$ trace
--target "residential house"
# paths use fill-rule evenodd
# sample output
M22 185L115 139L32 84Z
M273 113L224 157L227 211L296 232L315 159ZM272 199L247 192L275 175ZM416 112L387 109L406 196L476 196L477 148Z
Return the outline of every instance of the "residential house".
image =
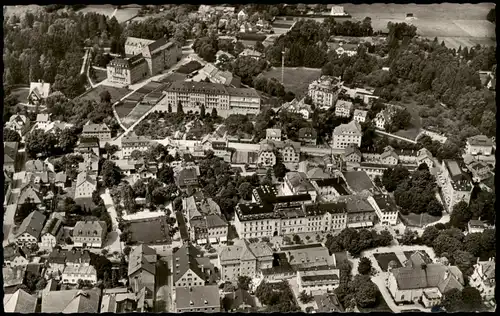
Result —
M282 137L282 134L281 129L275 128L269 128L267 129L266 130L266 140L275 141L281 141Z
M248 19L248 15L245 11L245 9L244 11L243 9L239 11L237 15L238 21L244 21Z
M304 119L308 120L311 116L313 112L311 105L305 103L305 97L300 100L295 99L282 105L281 110L284 110L291 113L297 113L301 115Z
M46 249L51 251L54 246L58 244L62 237L64 233L63 225L62 221L58 218L54 217L49 219L46 223L42 231L41 236L41 241L40 245L39 245L41 249Z
M329 51L334 51L336 52L338 56L346 55L350 57L357 55L357 51L360 44L356 44L339 42L337 43L328 43L328 47Z
M228 228L228 223L217 214L211 214L205 217L208 238L210 243L215 243L219 241L227 240Z
M137 297L135 293L128 292L128 288L115 288L111 289L104 289L102 298L101 302L100 313L119 313L136 312L140 312L137 307L138 303Z
M50 92L50 87L51 87L50 83L46 83L41 81L37 82L32 82L30 83L30 87L27 99L27 101L29 105L38 105L43 103L45 99L49 96Z
M335 115L339 117L350 117L353 107L353 103L349 101L343 100L339 100L336 102L335 109Z
M366 118L367 118L368 111L364 110L362 110L356 109L355 111L354 109L354 114L353 119L358 122L361 123L362 123L366 122Z
M491 172L490 165L482 161L478 161L474 160L473 161L467 164L466 165L468 170L471 172L472 176L472 180L476 182L480 182L492 176L493 175ZM465 158L464 161L465 163Z
M42 295L41 308L41 313L62 313L66 314L77 313L85 314L90 313L99 313L99 303L101 296L101 289L97 288L94 288L90 290L71 290L51 291L47 292Z
M304 128L299 129L299 141L300 141L302 145L309 145L316 146L317 140L317 133L315 129L313 128L308 127L304 127Z
M287 195L293 195L310 194L314 202L316 195L316 191L314 187L308 179L306 174L302 172L287 172L284 178L283 188L283 192Z
M101 248L106 240L107 230L107 226L106 222L102 221L78 221L75 225L73 232L73 242L76 247L80 247Z
M322 76L319 79L311 83L308 88L308 94L312 99L314 105L321 107L329 108L333 106L337 100L339 94L341 89L342 83L340 77Z
M99 155L100 146L99 145L99 139L95 137L91 138L80 137L79 143L75 149L75 152L82 153L80 154L88 153L92 153L96 155Z
M25 266L29 263L28 259L26 255L20 247L16 244L12 244L5 246L3 250L5 251L3 252L4 258L4 266L9 267Z
M288 140L287 140L283 142L274 142L274 144L280 154L282 162L285 163L299 163L301 146L299 142L295 142Z
M373 121L375 125L376 128L383 130L385 130L385 128L386 124L390 124L391 122L391 113L389 110L385 109L377 113L377 114Z
M68 179L67 175L65 171L62 171L55 174L55 178L54 185L64 190L65 189L68 187L71 187L71 185L72 184L68 183Z
M37 303L37 296L29 294L22 289L18 289L14 294L4 294L3 303L5 313L35 314Z
M347 217L347 228L360 228L373 227L376 216L376 212L373 206L369 202L367 198L359 195L347 195L338 197L338 202L345 203L346 207Z
M32 211L23 221L19 228L15 237L16 243L20 246L29 246L35 244L37 244L41 234L46 217L38 211Z
M472 233L482 233L485 229L489 228L489 227L486 222L480 220L480 219L478 220L470 220L468 223L467 227L467 231L469 234Z
M84 161L78 164L78 172L82 172L86 171L92 174L92 173L96 173L98 172L99 160L99 156L98 156L93 153L85 153L83 154L82 154Z
M281 246L278 251L284 253L290 265L295 271L326 270L335 270L337 265L335 256L329 254L329 249L319 243L314 244L283 246Z
M417 164L419 165L423 163L424 163L428 166L429 170L433 168L434 166L434 160L432 155L429 150L425 149L427 148L423 148L417 151Z
M8 122L5 125L5 127L11 129L15 131L21 135L23 135L26 127L29 125L29 119L24 115L19 114L15 114L10 117Z
M362 132L360 124L356 121L352 121L346 124L342 124L336 127L333 132L333 149L341 149L346 148L350 144L355 144L360 148L362 136Z
M320 291L327 292L331 292L340 285L340 269L329 269L328 270L308 271L297 271L297 283L299 292L305 291L307 293L312 294L312 292Z
M98 141L107 141L111 140L111 131L107 125L103 123L101 124L88 124L83 126L83 131L82 129L81 137L86 138L96 138L100 140Z
M123 158L128 159L135 150L143 152L147 150L151 145L151 139L146 136L137 136L133 131L131 134L123 136L121 140L121 145Z
M93 266L89 265L85 265L73 266L69 265L64 268L62 275L62 282L65 284L77 284L80 280L88 282L94 285L97 283L97 271Z
M157 255L156 251L144 244L140 244L132 250L129 256L128 272L129 286L135 294L141 293L142 290L146 293L145 300L148 306L152 307L155 288Z
M315 309L314 310L318 313L330 313L334 312L339 313L346 312L337 296L335 294L327 293L325 294L319 295L315 295L314 298Z
M237 56L240 57L249 57L255 59L259 59L264 57L263 54L253 49L246 48Z
M66 265L66 261L68 250L62 250L59 248L53 248L46 260L47 269L45 274L46 278L50 278L59 280ZM81 255L81 251L78 251L78 254Z
M399 268L394 268L389 272L389 276L387 282L387 286L396 304L403 304L408 303L413 304L421 300L424 306L428 308L439 305L444 294L453 289L463 290L464 282L462 272L455 266L448 266L437 263L426 263L421 254L417 252L411 256L407 265Z
M467 154L474 155L481 155L488 156L492 154L493 148L493 143L491 139L484 135L475 135L477 136L469 137L466 142L466 147L465 149Z
M229 293L225 294L225 298L229 300L230 304L226 312L245 311L255 311L256 307L257 307L256 303L256 299L247 291L240 288Z
M326 173L323 168L316 167L309 170L306 169L308 168L302 169L299 166L299 171L303 172L307 170L307 171L306 174L309 180L311 181L316 180L327 179L331 178L332 174L327 170ZM307 164L307 161L303 161L305 162L300 162Z
M271 141L262 140L260 144L260 148L258 153L258 157L257 164L267 167L274 166L276 163L277 158L276 156L274 143Z
M468 176L462 170L457 161L450 160L444 160L441 167L441 171L446 182L441 186L441 190L447 207L450 212L453 210L454 205L461 201L463 201L469 204L473 187L473 186Z
M200 175L199 168L196 166L187 166L183 168L176 174L175 175L175 180L178 187L182 189L186 189L188 187L192 186L196 186L199 184L198 179L199 173Z
M204 286L180 287L176 287L175 308L175 312L179 313L184 312L202 312L204 313L221 312L219 292L217 285L208 285Z
M92 199L92 195L95 190L96 192L97 186L97 174L92 174L88 171L83 171L78 174L76 183L75 192L75 197L74 199L76 203L82 206L90 207Z
M221 268L221 279L225 281L236 282L239 276L247 276L252 278L257 276L260 270L270 268L272 267L273 257L273 252L266 243L250 243L245 239L237 244L224 247L218 255L218 264Z
M399 157L391 146L387 146L384 150L384 151L380 156L379 160L381 164L383 164L393 166L397 165L399 161Z
M474 265L474 269L472 274L469 278L469 285L479 290L481 296L484 301L490 301L494 302L495 298L495 288L496 284L495 271L496 261L495 263L495 258L491 258L487 261L480 261L478 257L477 263Z
M37 114L35 125L36 130L37 129L41 129L45 131L48 127L50 123L51 123L49 114Z
M231 86L237 88L241 88L241 78L232 74L231 72L227 71L223 71L219 70L216 66L210 63L207 63L204 68L200 69L197 75L193 77L193 81L202 81L208 79L213 83L222 84L226 86Z
M3 170L12 173L16 172L16 164L18 149L18 143L16 142L4 142L4 161Z
M343 157L344 161L352 163L360 163L362 158L362 156L361 152L356 144L352 143L348 144L343 155Z
M398 219L398 208L394 201L387 195L376 195L372 197L368 197L368 201L372 206L374 208L379 220L382 225L397 225Z

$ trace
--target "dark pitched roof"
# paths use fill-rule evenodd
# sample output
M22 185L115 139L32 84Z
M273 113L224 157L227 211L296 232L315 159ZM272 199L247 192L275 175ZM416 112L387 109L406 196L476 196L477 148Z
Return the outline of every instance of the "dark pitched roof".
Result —
M173 274L173 283L177 282L188 270L190 270L204 280L206 277L202 271L201 267L198 262L197 259L202 257L202 253L197 249L190 243L186 243L173 254L173 264L172 268Z
M345 171L347 172L343 172L344 177L347 183L351 189L359 193L365 190L369 190L373 188L374 187L372 182L368 175L363 171Z
M19 236L25 233L27 233L34 237L38 239L40 236L46 217L41 213L37 211L34 211L28 215L23 221L20 227L16 236Z
M315 129L313 128L308 128L307 127L299 129L299 138L305 138L316 139L317 137L317 133Z
M141 269L143 269L149 272L154 275L156 274L156 251L146 245L142 244L133 249L129 256L128 274L129 276Z

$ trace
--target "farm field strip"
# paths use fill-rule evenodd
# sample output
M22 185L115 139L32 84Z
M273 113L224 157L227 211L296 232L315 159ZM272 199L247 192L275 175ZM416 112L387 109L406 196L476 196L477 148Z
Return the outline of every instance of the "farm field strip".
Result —
M306 92L310 83L315 80L319 78L321 74L321 69L303 68L290 68L285 67L284 76L284 85L285 89L291 91L296 94L297 97L303 96ZM270 70L262 74L267 78L271 78L273 77L281 81L281 68L273 68Z

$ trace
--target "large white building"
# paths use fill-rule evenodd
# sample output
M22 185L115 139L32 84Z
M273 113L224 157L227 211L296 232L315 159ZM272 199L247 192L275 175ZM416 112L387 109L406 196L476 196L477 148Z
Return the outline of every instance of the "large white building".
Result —
M308 95L312 98L313 104L320 107L324 107L329 108L333 106L337 100L339 94L341 89L342 83L340 77L322 76L319 79L311 83L308 88Z
M355 144L359 147L361 146L362 134L362 130L359 122L353 120L346 124L342 124L336 127L333 132L333 149L342 149L346 148L350 144Z
M444 160L441 167L441 171L445 181L441 188L447 206L450 213L453 209L454 205L462 201L463 201L469 204L473 187L472 183L466 174L462 170L457 161L449 160Z
M132 153L136 150L143 152L149 149L151 142L151 138L144 136L137 136L133 131L130 135L126 135L122 137L121 141L122 151L123 158L126 159L130 157Z
M487 156L491 155L493 148L493 143L491 139L484 135L475 135L477 136L470 137L467 139L466 146L466 153L472 155L483 155Z
M343 100L339 100L336 102L335 109L335 115L339 117L350 117L353 107L353 103L349 101Z
M469 278L469 283L471 287L477 288L480 292L483 300L488 301L494 300L495 296L495 288L496 284L495 271L495 258L491 258L487 261L479 261L479 257L477 262L474 266L474 270L472 274Z
M158 104L158 111L166 111L170 108L172 112L176 112L178 104L182 104L184 113L188 111L200 112L202 104L205 106L206 113L210 113L215 108L219 116L226 117L232 114L258 114L260 110L261 101L259 96L255 89L247 88L236 88L228 87L222 84L201 82L195 82L175 81L164 91L166 95Z

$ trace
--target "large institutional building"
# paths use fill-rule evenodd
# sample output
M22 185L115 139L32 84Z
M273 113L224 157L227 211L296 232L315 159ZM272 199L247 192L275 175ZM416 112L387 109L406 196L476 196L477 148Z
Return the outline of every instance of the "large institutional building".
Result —
M336 77L328 76L321 76L319 79L311 83L308 88L308 95L312 98L313 104L317 106L331 108L336 102L339 94L341 90L342 83L340 78Z
M182 52L180 48L176 43L168 41L165 37L156 41L131 37L128 37L125 44L125 50L126 58L117 58L111 61L107 66L107 77L109 82L125 85L131 84L149 76L153 76L170 67L180 60Z
M158 104L158 111L168 111L169 105L173 112L177 112L177 106L180 101L184 112L191 111L195 112L200 111L201 105L205 105L206 113L210 113L214 107L219 116L226 117L232 114L258 114L260 111L260 98L255 89L247 88L236 88L228 87L222 84L201 82L190 82L178 81L173 83L164 91L166 95Z

